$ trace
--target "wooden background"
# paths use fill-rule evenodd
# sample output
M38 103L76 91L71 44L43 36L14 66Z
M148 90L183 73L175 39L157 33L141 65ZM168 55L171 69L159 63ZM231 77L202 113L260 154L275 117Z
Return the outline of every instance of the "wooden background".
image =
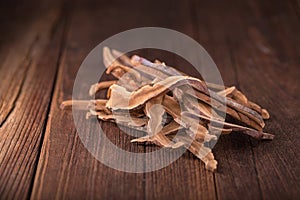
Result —
M105 1L77 0L56 1L38 0L24 1L17 0L9 2L1 2L0 85L0 199L200 199L298 199L300 195L299 123L300 117L300 81L300 0L275 1L271 0L261 1L257 0L241 1L237 0L221 1L143 1L133 0L129 2L109 0ZM137 174L124 173L107 167L99 162L85 149L76 132L70 111L61 111L58 106L62 100L71 98L74 79L78 68L89 51L106 38L121 31L142 26L156 26L174 29L188 35L198 41L210 54L218 66L226 85L235 85L254 101L270 110L271 119L267 122L266 131L276 134L274 141L268 142L259 142L237 134L221 137L214 149L215 155L219 163L217 173L206 172L203 164L189 153L167 167L151 173ZM111 123L106 123L105 130L112 140L125 150L140 152L152 151L156 147L130 144L130 139ZM168 55L164 61L175 66L181 63ZM160 55L163 60L165 55Z

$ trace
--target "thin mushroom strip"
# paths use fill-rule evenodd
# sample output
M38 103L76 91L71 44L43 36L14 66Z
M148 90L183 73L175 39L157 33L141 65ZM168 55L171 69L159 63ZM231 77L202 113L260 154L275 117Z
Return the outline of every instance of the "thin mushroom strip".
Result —
M270 118L268 111L257 104L251 101L239 90L235 86L227 87L212 83L207 83L197 78L188 75L158 60L153 62L137 55L130 57L119 51L105 47L103 50L103 62L106 68L106 74L112 74L117 80L102 81L93 84L87 92L91 97L98 96L97 92L105 90L107 95L105 99L79 100L67 100L62 102L61 109L71 108L81 110L85 110L87 119L93 116L98 120L112 122L141 132L142 136L131 140L132 143L145 144L154 144L164 148L184 148L193 154L203 162L207 170L213 171L217 170L217 162L212 152L211 145L215 143L219 136L224 137L234 131L247 135L260 140L272 140L274 135L264 132L265 120Z
M98 91L102 89L106 89L110 87L112 85L117 83L117 81L115 80L111 81L105 81L98 83L94 84L90 87L89 94L91 96L92 96L98 92Z
M170 90L187 83L191 84L194 87L203 91L206 89L203 85L203 82L197 79L191 77L181 76L171 76L164 80L156 83L153 85L147 85L135 91L131 92L126 91L126 89L122 87L115 84L111 86L111 97L108 101L106 106L111 109L115 110L116 109L129 109L127 110L133 109L143 104L150 99L166 93Z
M227 114L238 120L243 123L254 128L261 131L264 126L264 122L259 119L256 119L252 114L251 116L248 112L247 116L244 112L240 112L240 108L235 108L237 109L232 108L232 106L227 106L226 108L224 107L225 105L218 101L214 101L212 105L211 100L211 98L207 95L203 93L196 91L192 92L187 91L187 94L192 96L210 105L212 108L222 112L225 110ZM251 118L249 117L250 115L251 117Z
M137 138L130 141L132 142L136 142L140 143L151 142L157 144L158 146L172 148L178 148L184 145L184 143L180 141L173 141L167 137L168 135L177 131L182 130L182 127L174 121L172 121L172 122L163 127L157 134L153 135L147 135L143 137Z

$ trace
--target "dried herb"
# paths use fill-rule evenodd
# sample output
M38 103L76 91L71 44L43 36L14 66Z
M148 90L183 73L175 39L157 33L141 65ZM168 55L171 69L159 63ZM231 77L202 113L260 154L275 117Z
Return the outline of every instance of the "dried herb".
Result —
M175 148L184 147L204 162L207 169L213 171L217 169L217 163L210 148L207 147L206 143L212 140L216 140L219 133L224 134L228 134L234 131L249 135L257 139L273 139L274 135L262 131L265 125L264 120L269 118L269 113L254 102L249 101L245 95L233 86L224 88L222 86L210 83L206 83L199 79L188 76L174 68L168 66L164 63L157 60L153 62L139 56L135 55L130 58L124 54L116 50L111 50L106 47L103 50L103 61L107 69L106 73L114 76L118 80L107 81L96 83L91 86L89 92L90 96L94 95L100 90L107 90L107 99L85 100L70 100L62 102L61 109L72 106L77 109L88 110L87 117L94 116L103 121L111 121L130 128L145 132L145 136L131 140L131 142L146 143L153 143L162 147ZM222 119L222 114L227 114L236 120L233 122Z

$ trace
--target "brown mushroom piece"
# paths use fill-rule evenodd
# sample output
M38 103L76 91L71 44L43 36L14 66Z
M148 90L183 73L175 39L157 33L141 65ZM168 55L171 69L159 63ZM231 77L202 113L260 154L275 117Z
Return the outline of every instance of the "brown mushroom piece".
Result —
M212 83L207 83L197 78L192 77L172 67L168 66L163 62L159 61L152 62L142 57L135 55L130 58L121 52L104 47L103 52L103 60L104 64L107 69L106 73L114 76L118 80L102 81L91 86L89 92L90 96L94 96L99 90L107 90L107 99L77 100L69 100L62 102L61 107L63 109L72 107L76 109L87 111L86 118L94 116L103 121L110 121L116 123L121 126L125 126L144 133L144 136L131 140L131 142L144 143L153 143L159 146L167 148L175 148L184 147L205 163L205 168L214 172L217 168L217 162L215 159L210 147L210 141L216 140L221 135L228 134L235 131L248 135L257 139L273 139L274 135L267 133L263 131L265 124L264 120L270 117L268 111L257 104L251 101L240 91L235 86L227 87Z

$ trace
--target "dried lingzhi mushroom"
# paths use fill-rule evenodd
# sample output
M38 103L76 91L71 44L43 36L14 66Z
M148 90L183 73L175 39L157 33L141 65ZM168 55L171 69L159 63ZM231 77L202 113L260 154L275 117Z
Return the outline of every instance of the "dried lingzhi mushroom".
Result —
M200 79L189 76L159 61L152 62L139 56L135 55L130 58L124 54L116 50L111 50L106 47L103 50L103 60L108 74L112 74L117 80L106 81L93 84L90 88L89 95L93 96L101 90L107 90L107 99L81 100L69 100L62 102L61 108L72 106L76 109L84 109L88 111L87 117L94 116L103 121L112 121L121 125L129 127L145 133L143 137L137 138L130 141L132 142L145 143L153 143L159 146L169 148L178 148L182 147L187 149L197 157L203 161L208 170L215 171L217 167L217 163L211 150L206 144L211 141L217 140L218 133L222 134L228 134L232 131L236 131L253 137L257 139L273 139L274 135L262 131L265 125L264 120L269 118L269 113L254 102L249 101L245 95L235 87L223 87L210 83L206 83ZM229 119L223 119L221 116L227 114Z

